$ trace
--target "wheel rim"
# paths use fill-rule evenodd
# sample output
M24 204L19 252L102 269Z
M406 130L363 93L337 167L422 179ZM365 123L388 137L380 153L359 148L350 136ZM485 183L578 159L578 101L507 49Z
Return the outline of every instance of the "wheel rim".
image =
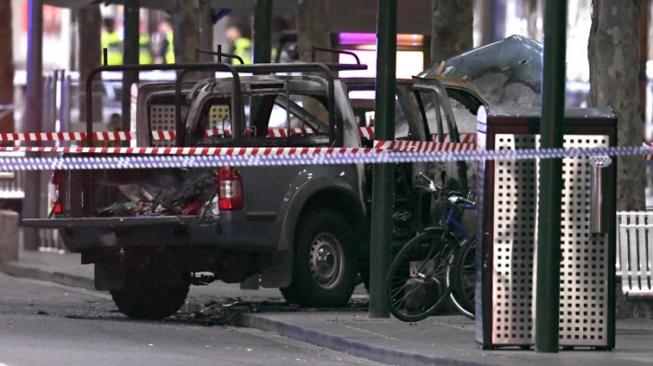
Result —
M344 270L344 252L341 242L334 236L328 233L320 233L314 239L311 244L309 255L309 260L310 270L313 278L318 285L325 289L331 289L338 285L343 276Z
M463 268L460 268L461 274L461 282L463 293L462 295L464 296L468 306L473 310L474 306L475 294L475 280L476 276L475 263L475 243L469 246L465 252L463 260L461 262Z
M387 287L390 309L397 318L406 321L414 321L421 320L437 310L443 303L444 299L448 297L449 290L445 283L448 253L444 245L432 241L436 238L430 235L425 235L406 245L393 261L387 282Z

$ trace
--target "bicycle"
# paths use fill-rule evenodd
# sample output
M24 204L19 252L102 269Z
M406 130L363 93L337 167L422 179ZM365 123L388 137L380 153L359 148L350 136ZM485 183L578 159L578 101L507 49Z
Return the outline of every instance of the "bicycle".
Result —
M409 322L419 321L437 312L445 303L447 298L451 298L453 304L462 314L470 318L474 319L475 251L475 237L467 232L459 221L466 210L474 210L476 205L474 201L461 197L460 193L445 188L446 174L442 174L442 186L438 187L433 180L420 172L418 177L427 182L426 186L416 186L430 195L430 218L437 217L434 213L438 208L447 214L435 225L423 225L416 235L403 246L393 260L386 279L386 288L390 311L398 319Z

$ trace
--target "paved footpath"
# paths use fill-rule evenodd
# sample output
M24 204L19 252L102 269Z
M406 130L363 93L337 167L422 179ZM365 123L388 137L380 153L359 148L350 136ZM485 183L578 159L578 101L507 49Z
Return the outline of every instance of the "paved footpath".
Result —
M474 322L460 316L436 316L415 324L404 323L394 319L370 319L361 307L344 311L271 311L264 302L282 303L277 290L244 291L233 285L216 284L192 289L190 297L192 303L203 304L213 299L240 298L251 304L262 304L258 308L260 312L243 312L238 318L238 325L265 331L375 361L403 366L420 365L581 365L653 365L653 320L634 319L617 321L617 345L615 351L563 351L558 354L539 354L531 351L517 350L504 350L482 351L474 341ZM79 265L79 258L74 255L59 255L39 253L22 253L21 260L3 265L3 270L13 275L48 280L74 286L88 288L92 287L92 267ZM361 295L355 297L360 301Z

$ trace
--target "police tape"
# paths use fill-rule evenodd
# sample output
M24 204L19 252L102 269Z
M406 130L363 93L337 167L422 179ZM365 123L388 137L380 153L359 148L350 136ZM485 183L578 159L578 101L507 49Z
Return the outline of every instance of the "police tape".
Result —
M81 141L87 140L87 132L42 132L36 133L32 132L30 133L0 133L0 142L18 142L22 141L31 142ZM100 131L92 133L93 141L129 141L136 138L135 133L128 131ZM314 134L314 130L307 128L293 128L289 129L268 129L267 138L278 138L296 135L309 135ZM172 141L176 139L176 132L173 130L155 130L151 132L153 141ZM227 137L231 136L231 131L217 128L205 130L204 137ZM254 133L254 129L248 129L250 134Z
M477 143L461 143L422 141L374 141L373 148L357 147L89 147L71 146L67 147L19 146L12 146L0 147L0 152L35 153L85 154L148 155L235 155L258 156L272 155L277 156L281 155L334 154L352 153L357 154L365 154L377 151L412 152L473 152L477 150ZM644 158L650 160L653 154L647 153ZM643 147L652 147L649 143Z
M275 148L274 154L253 155L249 154L229 154L229 149L223 150L224 154L204 155L174 155L77 156L25 157L0 157L0 171L72 170L141 169L182 168L209 168L221 166L243 167L248 166L344 165L351 164L386 164L420 162L476 161L499 160L507 161L562 158L588 158L594 156L632 156L653 154L653 147L647 146L633 147L573 148L526 149L490 151L429 151L425 152L415 151L395 151L372 148L325 148L318 150L314 148Z
M21 141L34 142L76 141L85 141L87 138L87 132L43 132L33 133L0 133L0 142L17 142ZM135 133L128 131L103 131L99 132L93 132L92 136L94 141L129 141L135 139ZM291 128L289 129L268 129L266 137L271 138L279 138L297 135L311 135L316 132L309 128ZM176 139L176 132L173 130L155 130L151 132L153 141L171 141ZM214 128L205 130L204 137L227 137L231 136L231 131L217 128ZM254 130L249 128L247 132L253 136Z
M85 141L87 138L87 132L31 132L27 133L0 133L0 142L47 142L70 141ZM129 141L136 138L135 132L127 131L97 131L92 133L93 141ZM300 135L305 136L313 135L316 133L314 129L306 127L301 128L269 128L266 135L267 138L281 138ZM175 130L151 130L152 141L172 141L176 139L176 134ZM231 137L231 129L211 128L204 131L204 137ZM359 131L361 138L370 141L374 138L374 127L360 127ZM472 134L460 134L460 143L469 144L475 144L476 139L476 135ZM432 139L437 142L454 144L449 134L443 134L441 138L436 135L432 135ZM255 130L248 127L247 132L250 136L255 134Z

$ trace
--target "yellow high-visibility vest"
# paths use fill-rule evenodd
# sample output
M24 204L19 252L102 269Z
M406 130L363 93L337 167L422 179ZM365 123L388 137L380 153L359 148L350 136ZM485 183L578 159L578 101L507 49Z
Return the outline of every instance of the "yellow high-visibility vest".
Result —
M252 64L252 42L250 39L241 37L234 41L234 54L241 57L245 64ZM237 64L239 62L234 60L233 63Z
M139 37L139 64L152 64L152 55L150 47L150 40L149 36L145 34L141 34Z
M101 46L102 50L106 48L107 50L107 59L108 65L120 65L123 63L122 46L122 40L117 32L111 32L102 31L101 38ZM101 53L101 59L103 56Z
M164 60L166 64L174 64L175 62L174 41L174 35L172 31L168 31L165 35L168 46L166 52L164 56Z

